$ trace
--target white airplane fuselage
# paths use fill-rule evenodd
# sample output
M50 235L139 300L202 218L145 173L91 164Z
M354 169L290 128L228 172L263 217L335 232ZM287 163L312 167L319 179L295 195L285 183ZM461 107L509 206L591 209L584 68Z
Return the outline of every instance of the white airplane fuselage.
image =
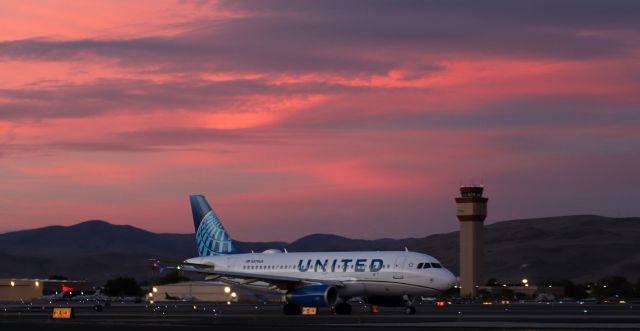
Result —
M218 279L224 282L253 290L284 294L286 291L269 283L251 279L250 275L269 275L296 278L312 281L316 280L320 282L337 281L344 285L337 288L340 297L345 299L354 297L427 296L440 293L451 288L456 281L456 277L433 257L421 253L401 251L372 251L364 252L354 251L352 252L319 252L297 253L276 252L237 254L197 257L186 260L184 263L209 266L213 270L230 272L243 276L236 278L227 276Z

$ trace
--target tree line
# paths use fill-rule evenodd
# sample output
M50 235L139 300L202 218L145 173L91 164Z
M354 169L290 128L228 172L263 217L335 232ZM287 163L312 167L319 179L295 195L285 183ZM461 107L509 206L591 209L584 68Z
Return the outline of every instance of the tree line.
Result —
M551 280L547 280L537 285L545 286L564 287L565 297L576 299L582 299L593 298L603 300L614 298L640 298L640 278L633 283L623 276L606 276L595 282L590 281L582 283L577 283L570 280L561 280L557 281ZM502 284L495 278L490 278L487 282L486 286L496 286Z

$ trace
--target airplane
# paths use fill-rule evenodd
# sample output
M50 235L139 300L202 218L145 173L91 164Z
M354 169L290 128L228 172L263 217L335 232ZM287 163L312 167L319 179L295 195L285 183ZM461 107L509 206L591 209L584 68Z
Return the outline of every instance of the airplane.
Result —
M297 253L272 249L259 253L241 253L206 200L203 195L190 195L190 201L195 229L198 256L185 260L177 269L207 274L206 280L218 280L233 286L243 287L251 290L285 295L283 310L286 315L300 315L303 307L314 307L329 306L337 314L351 314L351 306L347 301L358 298L371 305L404 307L405 314L413 315L416 311L414 303L418 297L436 295L448 290L457 282L456 277L435 258L421 253L405 251L301 252Z
M62 284L60 292L55 292L54 294L46 295L39 297L40 300L55 301L69 300L70 299L74 296L73 293L74 288L64 285L66 284Z
M72 297L73 302L74 301L81 301L85 302L94 301L106 301L106 296L102 294L100 289L99 289L94 292L96 293L85 295L83 294Z
M185 296L186 297L174 296L171 295L167 292L165 292L165 300L170 301L193 301L193 297Z
M70 299L71 297L68 292L57 292L54 294L40 296L38 299L40 300L51 301L61 301Z

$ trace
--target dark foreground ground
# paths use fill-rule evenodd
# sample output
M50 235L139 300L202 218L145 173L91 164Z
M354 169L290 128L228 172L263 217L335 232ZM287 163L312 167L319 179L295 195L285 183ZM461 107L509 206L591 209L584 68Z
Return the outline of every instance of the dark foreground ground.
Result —
M177 329L202 330L351 330L386 329L419 330L475 330L479 329L496 330L640 330L640 307L629 304L604 305L594 304L537 303L498 305L450 305L443 307L419 305L417 314L412 316L403 315L400 308L382 308L378 314L371 313L368 306L354 305L352 316L331 315L329 309L321 309L318 316L283 316L280 305L272 304L262 306L237 304L231 305L200 303L162 303L154 305L140 304L114 304L100 312L95 311L92 304L55 302L40 304L0 304L0 330L90 330L94 331L109 330L173 330ZM74 306L76 315L73 320L55 320L51 318L53 306Z

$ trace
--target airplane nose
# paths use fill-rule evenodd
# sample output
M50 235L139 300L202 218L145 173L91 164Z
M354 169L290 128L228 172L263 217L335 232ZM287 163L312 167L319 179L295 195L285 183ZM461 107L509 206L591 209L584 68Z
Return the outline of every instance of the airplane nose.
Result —
M447 290L453 287L457 282L457 277L447 269L445 269L445 273L443 278L446 288L445 290Z

